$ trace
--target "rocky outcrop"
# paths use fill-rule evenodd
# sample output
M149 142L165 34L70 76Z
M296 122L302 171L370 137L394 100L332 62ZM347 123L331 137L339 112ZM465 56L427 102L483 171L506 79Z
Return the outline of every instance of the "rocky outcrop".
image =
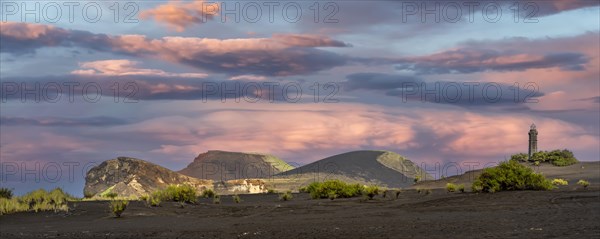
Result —
M201 154L195 158L193 162L179 172L190 177L219 181L224 181L240 179L257 178L270 178L274 175L295 168L282 160L274 156L266 154L230 152L213 150Z
M84 194L87 197L102 196L110 192L116 193L122 197L138 197L152 192L172 184L187 184L193 186L200 192L206 189L213 188L213 182L210 180L202 180L183 175L152 163L138 159L125 157L118 157L118 158L106 161L93 168L87 173Z
M241 179L237 180L230 180L222 182L215 183L215 191L219 194L251 194L264 193L268 192L267 186L263 180L257 179Z

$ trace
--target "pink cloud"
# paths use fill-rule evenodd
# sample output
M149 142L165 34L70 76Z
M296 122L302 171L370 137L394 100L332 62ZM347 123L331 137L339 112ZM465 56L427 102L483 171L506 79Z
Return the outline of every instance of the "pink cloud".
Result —
M160 5L155 8L143 11L142 11L140 15L142 19L146 19L153 18L155 21L166 24L167 26L174 27L176 31L180 32L190 25L204 23L218 13L220 6L218 3L207 2L203 0L196 1L187 2L177 1L171 1L165 4Z
M174 73L168 72L158 69L150 69L138 68L139 63L140 62L122 59L116 60L105 60L85 62L79 64L82 69L72 71L71 74L93 76L93 75L108 76L133 76L137 75L148 76L173 77L196 78L206 78L209 74L201 73Z

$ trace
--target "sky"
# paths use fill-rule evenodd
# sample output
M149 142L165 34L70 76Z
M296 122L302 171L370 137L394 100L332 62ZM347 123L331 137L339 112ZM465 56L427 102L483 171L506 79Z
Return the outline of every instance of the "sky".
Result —
M333 155L356 150L390 150L409 158L436 176L451 175L497 163L516 153L527 152L527 133L532 122L537 125L540 150L570 149L580 161L597 161L600 157L600 0L546 0L542 1L421 1L298 1L294 2L240 1L213 2L203 1L91 1L83 2L3 1L0 5L0 181L3 187L14 188L17 194L39 188L63 187L72 194L81 195L86 171L106 160L122 156L139 158L176 170L182 169L199 154L211 150L270 153L295 164L302 165Z

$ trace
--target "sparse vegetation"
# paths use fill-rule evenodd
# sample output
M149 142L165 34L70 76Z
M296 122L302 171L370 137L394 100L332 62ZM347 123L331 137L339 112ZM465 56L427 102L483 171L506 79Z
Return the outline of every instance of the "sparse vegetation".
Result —
M457 188L459 192L464 193L465 191L465 186L464 184L461 184L457 185Z
M40 211L52 211L56 212L61 211L68 211L69 209L67 203L71 200L75 200L75 198L66 193L61 188L56 188L49 192L45 190L41 189L33 191L21 197L12 197L12 191L11 194L11 198L0 197L0 215L18 212L29 211L39 212Z
M578 160L574 156L572 152L566 149L561 150L545 151L538 151L532 155L531 159L529 159L528 155L523 153L516 154L511 156L511 160L522 162L527 162L529 161L534 163L534 165L538 166L542 163L547 162L553 165L558 166L567 166L572 165L578 163Z
M374 197L375 196L379 194L379 188L377 186L373 185L367 187L365 187L363 191L364 195L370 200L372 200Z
M216 194L213 196L213 203L216 204L220 204L220 196Z
M446 190L449 192L455 192L457 191L463 193L465 192L465 188L464 184L459 184L447 183L446 186Z
M162 192L160 191L156 192L152 193L154 194L148 196L141 200L144 200L147 206L156 207L160 206L160 205L162 201Z
M452 183L447 183L446 186L446 190L449 192L453 192L457 191L457 185L456 185Z
M526 162L528 159L528 154L522 153L517 153L519 154L515 154L511 156L511 160L515 160L521 162Z
M12 190L7 188L0 188L0 198L9 199L11 199L13 195Z
M276 190L272 189L268 189L267 192L269 194L275 194L278 192Z
M282 201L288 201L292 199L293 197L292 193L290 192L292 191L288 191L279 195L279 199Z
M564 185L568 185L568 181L567 181L563 179L557 178L552 180L552 184L558 186Z
M395 193L395 198L398 199L401 193L401 190L397 190Z
M16 198L6 199L8 198L0 198L0 215L8 214L18 212L28 211L30 209L29 205L26 204L20 201Z
M422 178L418 175L416 176L415 177L413 181L415 182L413 183L415 183L419 182L421 179Z
M117 218L121 217L121 215L125 210L126 209L128 204L129 204L129 201L125 200L111 200L109 204L109 208L110 208L114 216Z
M330 180L323 182L314 182L310 184L302 190L309 193L313 199L324 198L328 198L332 199L339 198L346 198L359 196L362 194L364 187L359 184L348 184L339 180Z
M425 195L428 195L432 193L432 190L430 189L426 189L425 191Z
M196 189L190 185L169 185L164 191L163 197L164 196L166 197L162 198L165 201L170 201L190 203L195 203L197 195L196 194Z
M535 173L531 168L520 164L517 161L511 160L509 161L500 163L497 167L485 169L479 177L474 182L472 188L473 192L494 192L514 190L549 190L553 188L552 183L543 176L543 175Z
M237 195L233 195L232 197L232 200L236 203L240 203L241 201L241 200L240 196L236 194Z
M584 189L588 189L586 188L591 184L588 181L581 179L577 182L577 184L582 186Z
M211 189L207 189L203 191L201 196L205 198L213 198L215 196L215 192Z
M166 201L171 201L185 203L196 203L197 194L196 193L196 189L190 185L170 185L165 188L166 189L155 191L150 195L144 196L140 198L140 199L145 201L146 205L154 207L160 206L161 202Z

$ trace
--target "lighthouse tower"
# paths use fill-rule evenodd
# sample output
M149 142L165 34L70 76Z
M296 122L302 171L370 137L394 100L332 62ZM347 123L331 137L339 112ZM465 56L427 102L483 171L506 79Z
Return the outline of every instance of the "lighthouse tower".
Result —
M533 155L533 154L537 152L537 136L538 134L535 123L530 126L529 137L529 145L528 154L528 158L530 161Z

